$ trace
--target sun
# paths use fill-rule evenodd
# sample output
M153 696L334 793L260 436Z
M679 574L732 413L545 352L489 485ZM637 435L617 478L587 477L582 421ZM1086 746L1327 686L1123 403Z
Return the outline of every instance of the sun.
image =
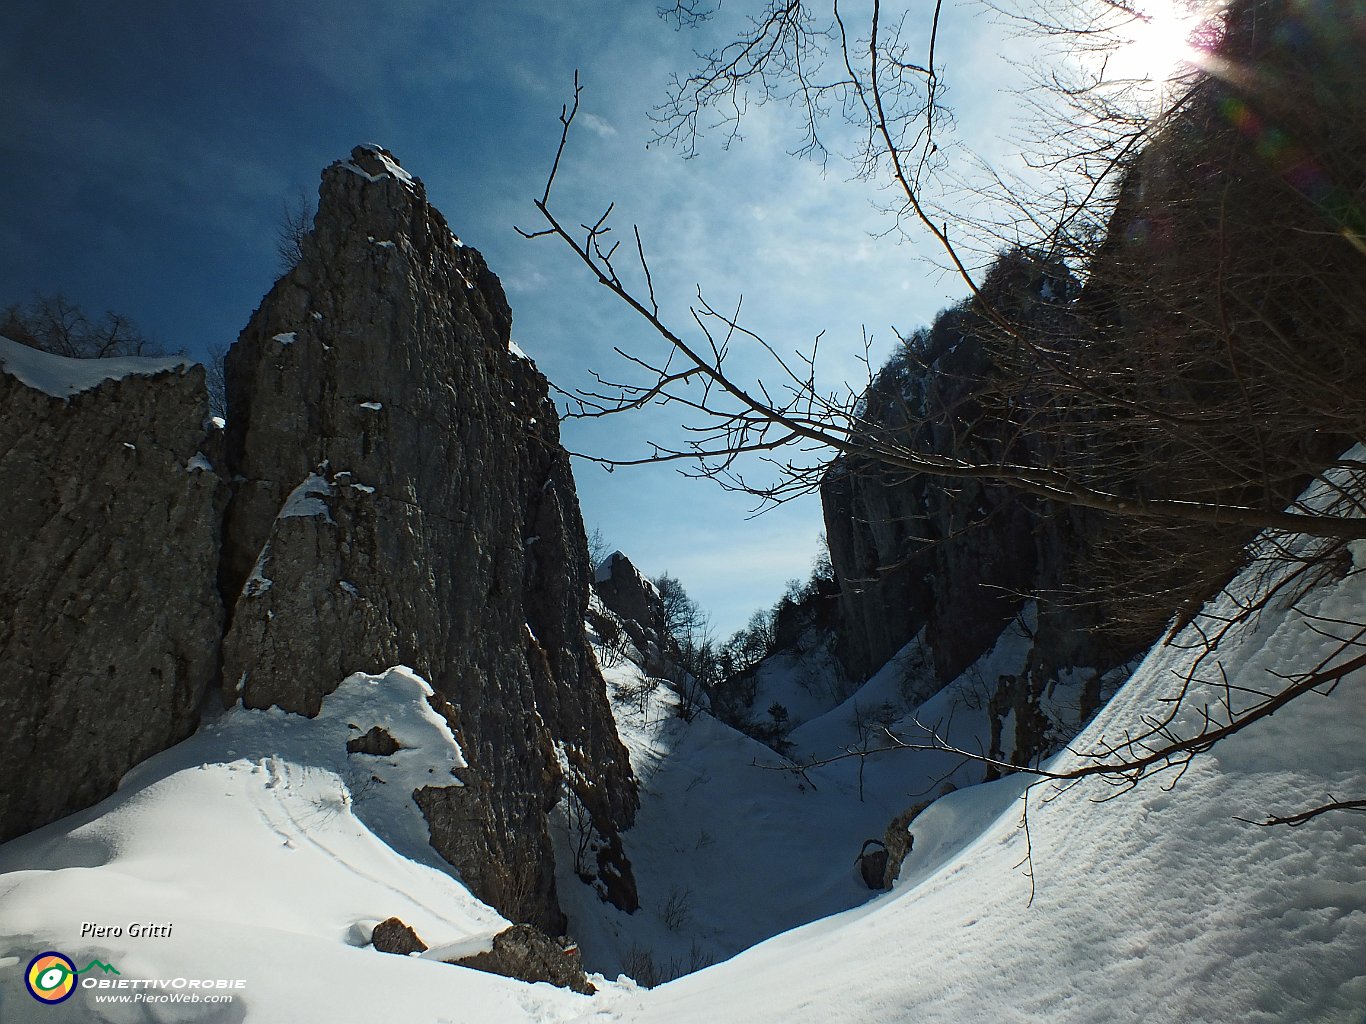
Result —
M1132 7L1133 17L1127 16L1114 33L1117 45L1106 57L1106 77L1110 79L1164 82L1201 63L1205 51L1200 41L1207 33L1211 11L1210 4L1180 0L1148 0Z

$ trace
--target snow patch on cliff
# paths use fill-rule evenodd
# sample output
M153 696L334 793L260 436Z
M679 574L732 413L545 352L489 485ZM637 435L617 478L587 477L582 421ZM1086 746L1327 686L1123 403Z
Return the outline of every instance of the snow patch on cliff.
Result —
M171 372L182 373L194 365L194 361L182 356L168 357L122 357L98 359L76 359L48 353L0 336L0 369L29 387L63 400L106 383L134 376L150 376Z

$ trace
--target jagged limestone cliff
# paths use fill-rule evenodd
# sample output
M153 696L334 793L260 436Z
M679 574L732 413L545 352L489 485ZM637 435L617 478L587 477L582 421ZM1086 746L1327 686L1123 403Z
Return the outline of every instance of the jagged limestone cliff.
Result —
M515 919L562 931L546 817L568 781L591 812L598 835L598 882L605 896L629 910L636 905L634 886L617 834L635 814L635 787L582 626L589 584L586 543L567 456L559 444L557 415L540 372L509 346L511 313L496 277L426 200L424 187L378 147L360 147L324 171L318 214L300 263L275 285L227 357L228 461L236 486L225 525L222 583L232 619L223 650L225 699L308 714L347 674L406 663L431 682L469 763L456 779L437 779L415 796L431 823L433 844L480 897Z
M125 359L76 360L50 355L0 338L0 476L5 494L5 525L0 534L0 712L6 740L0 746L0 842L95 803L113 791L122 775L141 760L185 738L195 728L202 696L215 678L223 614L215 582L224 489L205 454L212 451L203 369L180 360Z
M1003 484L984 479L944 479L901 472L852 456L835 461L821 488L832 566L839 582L838 650L852 678L866 679L916 636L922 637L931 668L908 696L924 700L965 671L995 644L1003 629L1035 599L1029 628L1034 640L1022 674L983 680L995 726L990 754L1025 762L1049 752L1063 739L1040 705L1062 672L1080 668L1084 682L1079 712L1083 720L1099 707L1102 676L1132 652L1128 639L1107 632L1108 579L1095 579L1087 564L1097 540L1115 528L1089 511L1031 498ZM971 302L945 312L879 373L863 400L868 429L897 436L922 451L1012 463L1047 462L1058 453L1051 418L1060 415L1043 395L1002 384L1012 368L990 341L992 325ZM1063 265L1020 250L1002 255L985 279L983 292L1024 331L1052 339L1082 337L1082 327L1071 310L1081 287Z
M857 671L868 672L923 628L942 682L971 661L1029 593L1042 597L1028 678L1001 678L991 706L1001 719L1013 715L1018 760L1050 750L1038 712L1039 696L1058 667L1114 665L1190 614L1234 575L1257 528L1256 512L1277 513L1366 432L1366 278L1361 274L1366 226L1356 187L1366 173L1366 75L1344 11L1331 4L1311 15L1285 0L1236 0L1221 11L1212 65L1259 69L1255 77L1219 74L1191 81L1182 98L1115 170L1118 186L1105 237L1085 250L1084 287L1038 278L1051 257L1017 251L1003 255L986 279L985 295L943 315L901 368L889 366L868 394L870 421L923 451L975 461L1051 467L1095 493L1126 496L1140 515L1111 515L1027 499L998 486L894 474L858 458L839 460L823 487L831 555L842 584L843 654ZM1150 515L1158 503L1198 504L1201 517ZM1093 689L1082 700L1083 715L1095 709ZM1001 318L977 310L984 297Z

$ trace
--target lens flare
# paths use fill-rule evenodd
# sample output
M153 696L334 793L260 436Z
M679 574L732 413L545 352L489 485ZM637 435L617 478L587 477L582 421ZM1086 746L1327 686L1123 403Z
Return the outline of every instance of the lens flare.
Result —
M1188 5L1181 0L1152 0L1152 2L1135 6L1135 16L1116 32L1120 44L1107 56L1107 78L1161 82L1201 64L1207 51L1211 26L1209 5L1199 4Z

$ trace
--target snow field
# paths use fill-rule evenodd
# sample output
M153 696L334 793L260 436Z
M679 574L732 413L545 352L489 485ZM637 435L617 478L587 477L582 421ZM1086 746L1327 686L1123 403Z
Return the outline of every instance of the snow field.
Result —
M1180 777L1169 771L1127 791L1093 778L1068 786L1021 774L984 786L949 754L892 752L786 773L774 752L703 714L684 722L666 685L612 704L641 786L641 814L623 840L640 888L641 911L621 915L572 873L572 821L563 804L551 828L559 848L559 892L589 969L671 981L652 989L599 977L593 998L431 962L479 948L508 923L469 893L431 849L411 792L424 784L450 784L463 756L418 676L397 668L346 679L315 718L237 708L205 723L194 737L137 767L106 802L0 847L0 1020L141 1022L369 1020L609 1022L765 1021L1056 1024L1362 1024L1366 1016L1366 814L1334 811L1292 829L1248 822L1366 793L1366 673L1357 669L1328 692L1307 694L1196 759ZM1154 648L1097 718L1045 769L1065 771L1105 744L1140 731L1192 679L1174 724L1186 733L1225 698L1243 704L1281 675L1359 655L1366 596L1366 545L1354 545L1351 559L1292 601L1288 590L1227 634L1215 658L1202 659L1196 632L1230 620L1284 564L1252 566L1175 641ZM125 978L245 978L246 987L232 1004L100 1004L84 989L60 1006L40 1006L24 992L21 974L31 956L46 949L114 964ZM868 740L853 709L892 703L915 656L909 649L847 701L807 721L789 735L800 757L825 756ZM871 894L852 864L863 838L877 837L894 814L946 787L959 783L912 822L915 845L892 892ZM984 715L971 685L952 685L891 725L898 731L918 720L967 748L983 742ZM409 959L363 949L374 923L394 914L435 947ZM79 939L84 924L171 923L172 939ZM976 669L981 677L1016 670L1024 633L1009 628ZM403 746L389 758L346 754L346 742L379 724ZM623 661L606 667L610 691L636 688L639 674Z
M470 894L428 845L426 824L410 796L422 784L456 784L448 769L465 763L443 719L427 704L428 684L404 668L376 676L352 675L325 702L319 718L237 708L208 723L193 738L137 766L116 794L97 806L0 847L0 965L0 1020L135 1022L357 1020L383 1012L400 1021L557 1020L586 997L434 962L480 950L509 923ZM49 948L65 952L81 967L95 957L115 965L123 978L242 978L247 985L229 1005L97 1004L86 990L56 1007L41 1006L26 995L21 974L32 955ZM420 957L402 958L363 948L375 923L398 915L434 948ZM174 925L170 939L78 939L86 920L111 926L146 920ZM346 753L346 740L380 724L405 748L385 758Z

